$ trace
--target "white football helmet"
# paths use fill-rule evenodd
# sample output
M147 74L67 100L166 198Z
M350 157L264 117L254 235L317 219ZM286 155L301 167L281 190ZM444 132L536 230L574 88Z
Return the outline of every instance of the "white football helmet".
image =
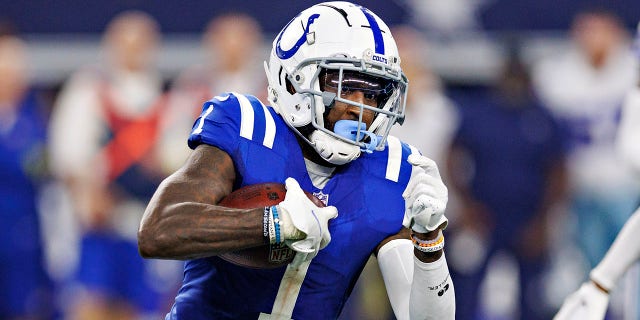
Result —
M269 102L295 132L312 146L324 160L337 165L344 164L357 158L362 151L383 150L392 125L403 122L408 82L401 69L398 50L389 28L379 17L364 7L347 2L337 1L317 4L301 12L283 28L274 40L269 63L264 63L269 85L268 92ZM340 120L332 130L325 128L324 116L337 100L360 108L360 121ZM376 107L345 99L342 94L350 90L358 90L375 99ZM367 128L361 117L365 109L373 111L375 115L373 123ZM327 86L332 87L333 91L324 91Z

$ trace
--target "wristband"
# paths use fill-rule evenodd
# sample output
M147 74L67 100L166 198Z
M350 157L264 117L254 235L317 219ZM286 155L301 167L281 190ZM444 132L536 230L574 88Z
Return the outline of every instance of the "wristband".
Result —
M263 236L269 243L270 241L269 227L270 223L269 225L270 218L269 220L270 213L270 211L269 207L264 207L263 216Z
M280 243L281 241L280 228L280 220L278 215L277 206L272 206L271 209L274 224L275 228L275 241L276 243Z
M606 294L609 294L610 292L610 290L606 288L599 282L593 279L593 277L590 277L589 279L596 288L602 292Z
M273 206L269 207L265 207L265 213L267 217L268 221L268 236L270 244L276 244L283 243L285 239L281 236L280 220L278 212L277 206Z
M412 232L411 239L413 244L415 248L422 252L429 253L438 251L444 249L444 237L440 229L438 235L434 240L424 240L417 238Z
M271 207L265 207L265 211L267 212L268 226L268 231L269 243L272 244L277 243L276 240L275 226L274 219L271 209Z

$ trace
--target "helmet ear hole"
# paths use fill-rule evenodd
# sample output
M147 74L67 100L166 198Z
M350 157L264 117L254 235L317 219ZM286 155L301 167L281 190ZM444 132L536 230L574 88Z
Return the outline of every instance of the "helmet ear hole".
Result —
M285 78L286 85L287 91L291 94L295 94L296 92L296 91L293 85L289 80L288 78Z

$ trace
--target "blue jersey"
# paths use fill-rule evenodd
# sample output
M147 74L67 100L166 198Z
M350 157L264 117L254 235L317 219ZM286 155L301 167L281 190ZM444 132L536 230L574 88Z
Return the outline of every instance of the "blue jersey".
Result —
M225 94L205 103L200 118L195 122L188 146L194 148L200 144L214 145L228 153L234 162L236 173L236 189L243 186L267 182L284 182L287 177L294 177L303 189L316 194L322 194L329 205L336 206L340 215L328 224L333 241L312 260L301 288L293 313L293 319L333 319L337 318L365 264L377 245L384 239L401 231L405 207L402 195L411 174L411 166L406 160L409 154L418 151L394 137L389 137L385 150L369 154L363 153L360 158L336 169L334 175L322 190L314 187L307 172L302 153L295 134L272 108L265 106L254 97L237 94ZM186 261L183 284L166 319L257 319L260 312L270 313L286 267L271 269L254 269L239 267L216 256Z

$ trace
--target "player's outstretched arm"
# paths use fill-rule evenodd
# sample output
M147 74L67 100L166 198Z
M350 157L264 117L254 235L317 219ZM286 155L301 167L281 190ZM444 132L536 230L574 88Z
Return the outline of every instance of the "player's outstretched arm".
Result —
M432 160L420 155L411 155L408 160L413 166L410 181L403 195L405 199L405 217L403 223L408 229L402 229L397 238L383 244L378 251L378 261L392 306L398 319L455 319L455 295L446 260L443 252L444 242L442 231L446 226L448 221L444 214L448 198L447 188L442 181L437 166Z
M190 155L184 166L164 180L160 185L147 206L138 231L138 242L140 254L145 258L188 259L216 255L221 253L260 245L266 243L262 233L264 208L250 209L233 209L215 205L231 192L235 176L234 165L228 154L218 148L207 145L200 145Z
M638 208L625 224L604 257L600 262L590 273L590 280L585 283L575 292L568 297L553 320L566 320L575 319L600 320L604 318L608 306L609 296L609 292L618 282L631 265L640 259L640 241L637 240L637 234L640 233L640 208Z

